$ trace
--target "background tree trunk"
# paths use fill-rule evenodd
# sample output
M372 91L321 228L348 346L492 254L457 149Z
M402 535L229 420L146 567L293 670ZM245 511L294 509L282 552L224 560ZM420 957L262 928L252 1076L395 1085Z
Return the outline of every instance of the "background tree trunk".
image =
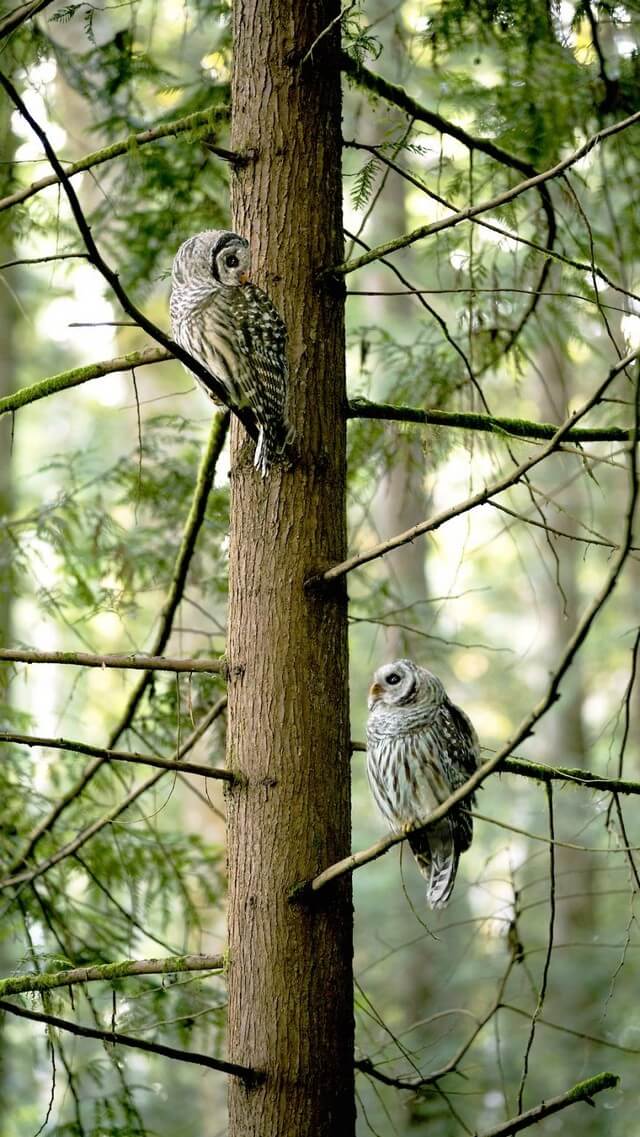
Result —
M311 571L342 557L346 547L343 292L320 284L317 273L342 257L340 90L337 50L339 5L332 0L310 6L302 0L235 0L232 148L255 155L234 181L233 226L250 239L256 281L268 291L288 324L291 375L290 416L296 428L299 456L293 469L275 468L263 482L252 468L253 446L243 447L244 434L236 425L232 439L232 521L230 547L228 756L231 768L247 781L231 791L228 806L229 906L229 1057L266 1072L266 1082L251 1091L231 1080L230 1137L305 1137L354 1132L351 888L346 878L309 907L292 905L287 897L294 885L349 852L350 796L346 599L342 588L329 596L305 594L302 584Z

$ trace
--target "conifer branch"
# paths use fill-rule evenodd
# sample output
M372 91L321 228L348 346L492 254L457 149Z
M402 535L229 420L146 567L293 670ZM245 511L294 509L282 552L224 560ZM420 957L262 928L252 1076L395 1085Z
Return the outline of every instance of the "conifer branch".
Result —
M545 1101L502 1124L484 1132L480 1137L509 1137L572 1105L582 1102L594 1107L593 1097L605 1090L615 1088L620 1080L618 1076L609 1072L602 1072L575 1085L565 1093Z
M164 767L149 778L135 785L121 801L84 828L74 837L44 860L32 866L29 863L35 848L54 821L80 794L90 779L88 772L61 798L56 807L31 833L24 848L17 854L9 868L9 875L0 882L0 889L19 884L32 882L68 857L73 855L87 842L112 823L148 790L154 787L167 772ZM178 764L203 735L220 712L222 700L213 706L175 753L175 760ZM91 778L106 759L100 757L89 768Z
M229 108L223 105L210 107L178 119L135 134L86 155L82 158L66 167L66 177L69 178L126 154L131 154L138 147L192 130L210 130L212 126L227 119L229 115ZM0 212L28 199L47 187L61 182L59 174L52 173L0 199Z
M218 412L213 421L206 448L202 456L192 500L182 536L166 601L161 614L159 627L151 652L156 655L163 653L170 636L174 617L182 597L189 568L203 520L218 461L226 440L230 418L230 411ZM84 790L107 760L103 757L96 757L87 767L81 777L58 801L32 834L26 850L11 864L12 871L19 869L41 839L54 825L67 808ZM132 723L135 713L151 682L153 673L147 669L131 693L120 722L111 735L108 746L113 749L122 735ZM225 709L227 701L225 696L219 700L207 717L210 723Z

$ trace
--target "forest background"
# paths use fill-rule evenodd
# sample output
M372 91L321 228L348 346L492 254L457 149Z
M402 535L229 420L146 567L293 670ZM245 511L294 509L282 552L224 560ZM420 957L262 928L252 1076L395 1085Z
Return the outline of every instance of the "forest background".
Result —
M94 240L121 289L165 332L170 264L180 241L203 228L231 227L254 159L230 135L235 43L235 92L250 68L233 25L259 9L279 45L292 36L306 84L323 94L325 48L342 76L344 257L321 261L308 294L286 290L312 239L304 216L333 192L331 181L288 205L304 222L283 241L269 219L277 182L255 181L262 205L246 224L259 275L296 336L295 314L326 288L334 309L346 301L348 552L373 554L347 567L354 849L364 849L385 833L368 794L362 748L370 674L383 661L405 655L434 670L477 727L486 760L516 739L512 754L476 797L475 838L446 911L428 912L420 879L403 843L353 873L357 1134L506 1134L505 1121L609 1069L617 1076L590 1085L596 1109L572 1104L567 1116L586 1136L637 1131L639 826L633 812L638 780L638 550L634 542L640 281L638 277L639 4L357 1L305 30L298 5L139 0L99 5L32 1L0 19L2 52L0 251L0 682L1 686L0 949L0 982L0 1108L2 1137L48 1134L245 1134L237 1100L226 1122L227 982L224 756L227 727L224 663L229 634L229 472L239 452L240 429L214 408L184 369L122 306L91 248ZM279 675L288 714L312 717L326 674ZM246 998L230 1044L236 1063L255 1069L237 1039L257 1029L258 1001ZM280 1133L311 1133L282 1092ZM111 963L118 973L73 974L58 988L51 973ZM344 763L323 763L313 790L346 777ZM275 842L312 840L292 798L291 833ZM263 637L291 599L282 590L264 615ZM44 132L67 178L53 168L28 115ZM554 436L570 415L586 408L572 435ZM76 667L44 662L55 652L74 652ZM269 112L250 101L241 113L256 124ZM539 1123L550 1134L569 1122L561 1112ZM295 470L254 491L261 502ZM244 733L261 736L260 704ZM77 192L83 227L69 204L68 184ZM351 1024L343 1006L340 1038L349 1046ZM235 839L251 859L253 835ZM255 522L268 545L268 513Z

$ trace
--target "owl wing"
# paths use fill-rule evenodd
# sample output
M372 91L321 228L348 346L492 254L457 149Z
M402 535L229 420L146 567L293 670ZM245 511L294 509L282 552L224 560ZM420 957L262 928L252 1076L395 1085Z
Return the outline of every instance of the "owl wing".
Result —
M479 742L474 728L466 713L447 699L438 710L436 718L436 731L440 743L441 761L451 792L463 785L475 771L479 764ZM458 851L462 852L470 847L473 831L473 823L468 811L475 803L475 795L471 794L462 805L454 808L449 815L454 823L454 832Z
M258 420L266 421L284 418L288 376L286 327L268 296L254 285L249 284L233 290L234 315L242 367L242 383L247 393L246 398L255 410Z
M441 908L447 903L456 879L459 856L463 849L458 840L458 817L456 811L452 812L428 829L409 837L409 844L419 869L426 881L426 900L432 908ZM415 825L424 820L436 807L447 800L452 789L449 765L442 744L438 723L433 721L407 739L409 760L406 764L415 787Z

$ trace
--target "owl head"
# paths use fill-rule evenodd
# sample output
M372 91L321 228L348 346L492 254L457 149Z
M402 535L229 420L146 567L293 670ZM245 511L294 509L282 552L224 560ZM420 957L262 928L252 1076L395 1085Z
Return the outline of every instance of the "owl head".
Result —
M174 259L172 275L172 284L176 286L206 283L211 287L218 285L231 286L240 286L247 283L250 266L250 254L247 240L233 232L221 230L206 230L184 241Z
M442 682L429 671L406 659L400 659L382 666L374 673L373 682L369 690L368 705L370 713L376 708L395 709L422 706L438 706L446 696Z

